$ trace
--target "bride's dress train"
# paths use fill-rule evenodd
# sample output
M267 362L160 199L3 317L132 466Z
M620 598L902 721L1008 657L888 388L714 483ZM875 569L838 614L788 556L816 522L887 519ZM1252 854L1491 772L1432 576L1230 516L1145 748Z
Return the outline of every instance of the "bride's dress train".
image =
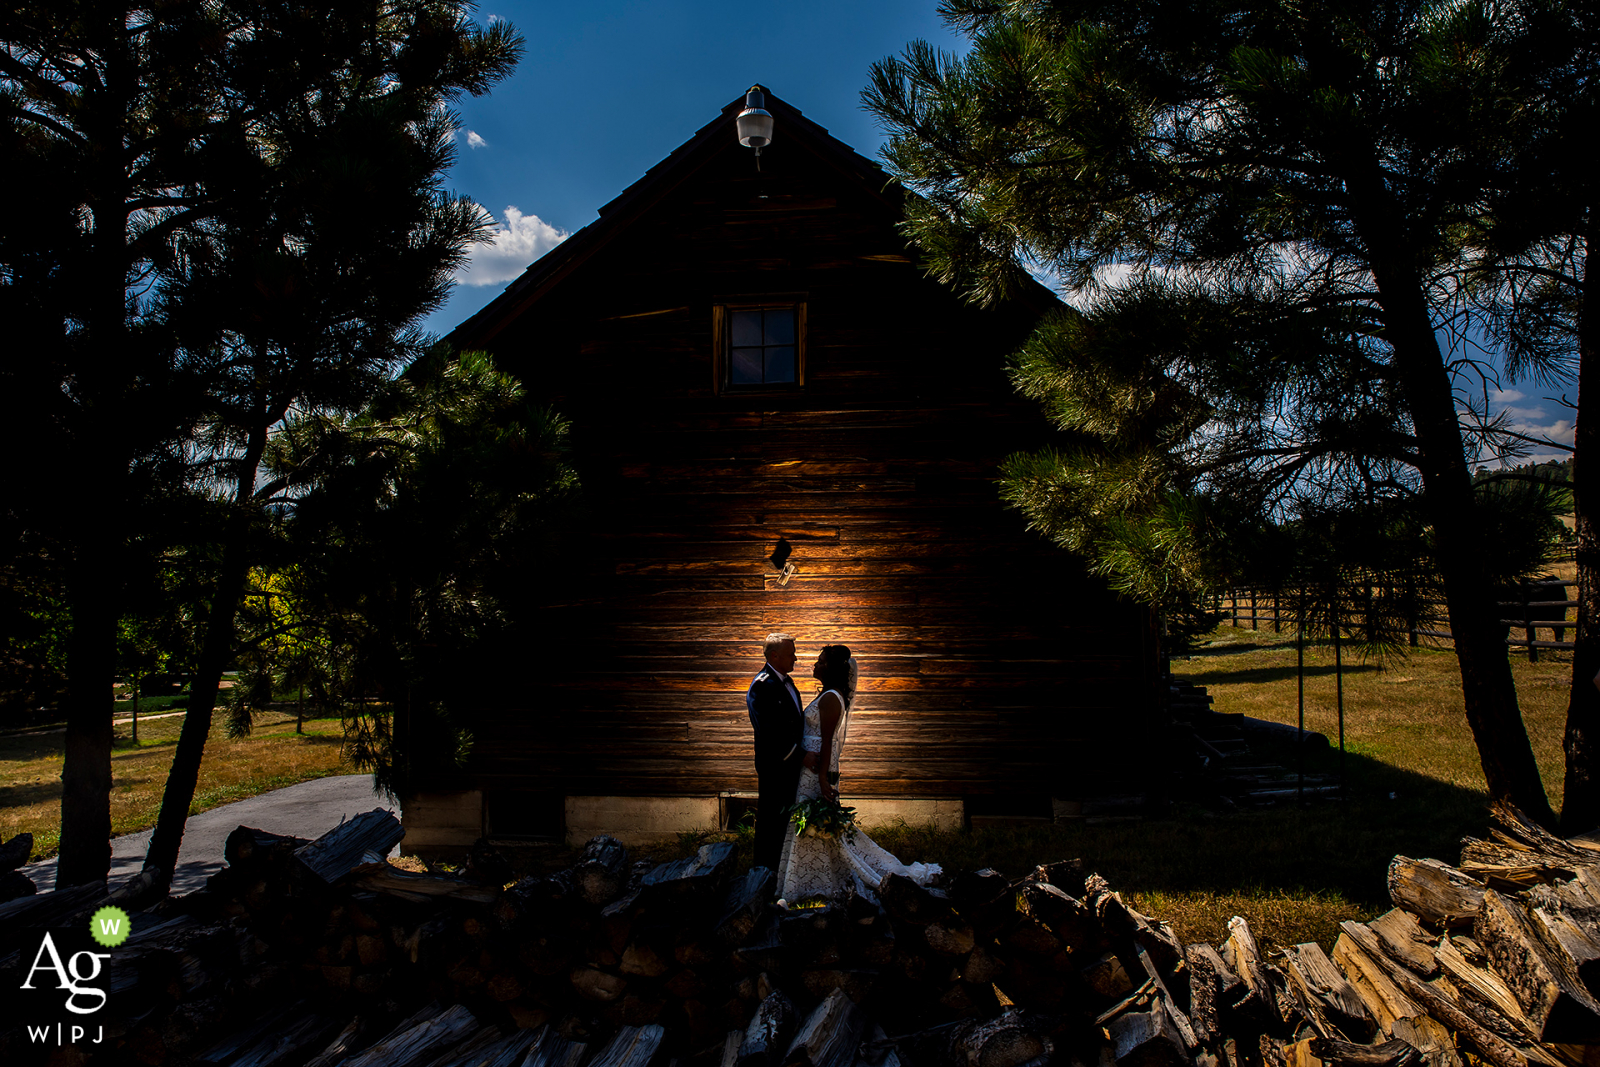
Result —
M942 873L940 865L919 863L907 865L871 840L865 832L857 828L852 841L841 837L796 836L791 825L787 832L778 872L778 897L791 906L810 898L843 899L850 891L877 904L877 890L884 876L892 873L908 877L920 884L928 884ZM820 753L821 739L820 693L805 709L802 745L807 752ZM795 802L821 797L821 783L818 772L803 767ZM836 729L833 759L835 768L846 734L847 715Z

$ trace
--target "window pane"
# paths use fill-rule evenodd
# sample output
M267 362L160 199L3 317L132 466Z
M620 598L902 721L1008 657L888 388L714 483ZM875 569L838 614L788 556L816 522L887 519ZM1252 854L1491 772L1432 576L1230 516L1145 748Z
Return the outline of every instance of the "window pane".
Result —
M795 341L795 311L791 308L765 310L765 345L793 345Z
M751 346L758 346L762 344L762 314L761 310L737 311L731 313L731 343L732 347Z
M791 346L774 346L766 349L765 378L766 383L795 383L795 349Z
M732 350L732 359L730 369L730 383L735 385L750 384L761 384L763 380L763 371L762 348L737 348Z

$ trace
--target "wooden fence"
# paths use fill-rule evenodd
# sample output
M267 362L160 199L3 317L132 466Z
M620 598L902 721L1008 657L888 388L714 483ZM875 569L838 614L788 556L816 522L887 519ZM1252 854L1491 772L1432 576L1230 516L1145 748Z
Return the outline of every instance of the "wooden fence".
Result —
M1575 643L1565 640L1566 631L1575 626L1575 619L1568 617L1578 602L1569 598L1566 590L1578 586L1576 581L1553 580L1549 581L1525 581L1517 588L1518 598L1498 602L1505 611L1501 621L1515 630L1507 639L1508 646L1527 648L1530 662L1537 662L1540 649L1572 650ZM1280 590L1245 588L1228 591L1218 597L1216 609L1230 619L1233 625L1259 629L1269 622L1275 633L1282 632L1283 623L1295 623L1294 594ZM1410 646L1417 647L1421 638L1453 642L1452 633L1413 625L1406 630ZM1352 608L1346 617L1353 621L1362 619L1361 611ZM1346 623L1345 632L1359 632L1361 625ZM1547 630L1552 640L1544 640L1539 636ZM1519 629L1524 637L1514 635Z

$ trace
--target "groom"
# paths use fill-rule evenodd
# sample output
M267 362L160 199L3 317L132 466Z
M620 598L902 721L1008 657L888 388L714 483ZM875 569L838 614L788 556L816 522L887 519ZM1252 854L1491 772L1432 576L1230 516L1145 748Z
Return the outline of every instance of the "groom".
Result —
M793 636L783 633L769 634L764 644L765 665L752 681L747 694L747 706L755 737L755 763L759 782L754 863L776 871L779 865L787 819L784 810L793 804L805 753L802 748L803 706L799 693L789 675L797 659Z

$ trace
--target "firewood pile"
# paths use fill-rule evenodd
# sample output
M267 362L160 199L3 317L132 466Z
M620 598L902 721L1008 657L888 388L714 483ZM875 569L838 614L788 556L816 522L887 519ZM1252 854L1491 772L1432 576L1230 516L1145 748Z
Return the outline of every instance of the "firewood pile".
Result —
M134 914L134 935L110 960L106 1042L87 1048L88 1061L280 1067L831 1067L1457 1067L1480 1060L1502 1067L1600 1067L1600 852L1550 835L1508 809L1497 809L1493 839L1467 842L1460 867L1396 856L1389 877L1396 909L1369 924L1347 922L1330 956L1313 943L1264 954L1245 920L1236 916L1222 945L1186 944L1074 860L1042 865L1015 882L990 869L958 875L940 890L889 877L876 904L860 898L786 912L773 908L771 871L737 872L734 845L718 842L672 864L636 863L613 838L594 838L572 868L511 884L401 870L381 860L402 832L388 813L368 812L311 843L240 827L227 842L227 866L204 890ZM15 986L24 927L73 923L108 899L103 887L82 887L0 905L0 982ZM0 1063L43 1062L46 1054L9 1031L0 1041ZM137 903L138 885L119 891L127 904Z

